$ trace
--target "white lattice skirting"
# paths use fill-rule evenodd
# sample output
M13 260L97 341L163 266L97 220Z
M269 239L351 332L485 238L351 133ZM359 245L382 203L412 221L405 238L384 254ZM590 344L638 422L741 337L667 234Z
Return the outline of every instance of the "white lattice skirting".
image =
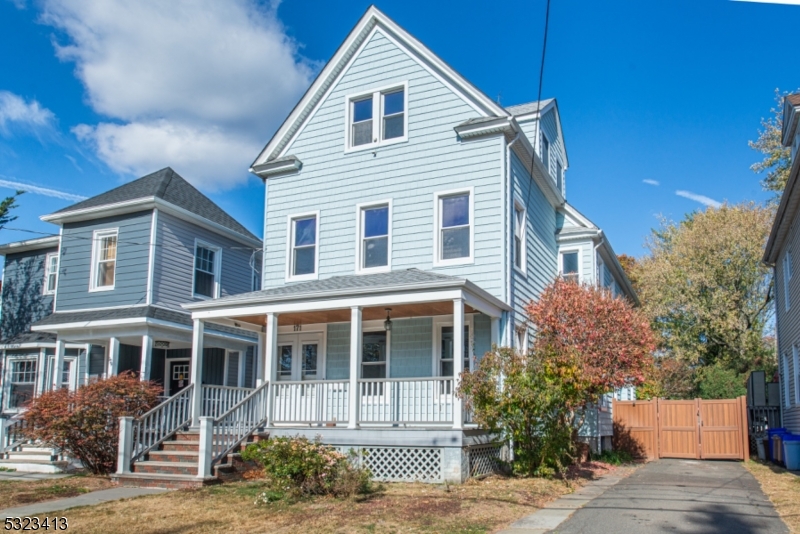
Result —
M477 477L501 473L504 467L503 450L503 443L491 443L493 444L477 445L467 448L469 471L469 477Z

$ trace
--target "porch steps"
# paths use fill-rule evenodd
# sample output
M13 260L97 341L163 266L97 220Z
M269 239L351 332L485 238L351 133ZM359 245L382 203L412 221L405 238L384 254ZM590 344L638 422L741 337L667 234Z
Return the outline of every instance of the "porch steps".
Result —
M219 483L235 477L246 468L239 452L230 453L227 458L212 468L212 476L198 479L199 432L194 430L176 432L171 439L165 441L155 450L150 451L142 460L135 461L130 474L113 474L111 479L124 486L143 487L159 487L172 489L197 487ZM254 434L241 446L241 450L250 443L268 438L268 434Z
M19 472L40 473L61 473L66 472L69 466L69 462L60 460L58 452L52 448L34 444L25 444L20 446L15 450L7 452L4 457L0 454L0 468L11 469Z

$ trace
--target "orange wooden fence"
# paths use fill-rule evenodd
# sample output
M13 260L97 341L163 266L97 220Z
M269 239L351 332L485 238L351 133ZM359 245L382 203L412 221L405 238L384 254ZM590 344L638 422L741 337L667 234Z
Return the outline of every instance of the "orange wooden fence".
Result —
M658 399L646 401L613 401L613 411L615 448L627 450L637 457L651 459L666 458L717 459L749 460L749 445L747 431L746 400L744 396L735 399L713 400L672 400Z

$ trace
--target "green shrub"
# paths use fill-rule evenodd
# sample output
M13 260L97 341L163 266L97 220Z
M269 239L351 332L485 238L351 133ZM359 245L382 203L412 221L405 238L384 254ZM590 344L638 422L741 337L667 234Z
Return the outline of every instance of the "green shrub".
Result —
M267 484L269 490L257 498L256 502L268 503L280 499L284 496L295 497L314 495L331 495L339 497L347 497L371 492L371 476L370 471L356 465L354 453L344 454L322 444L317 437L313 442L304 436L274 438L249 445L242 454L242 458L247 461L253 461L263 466Z
M622 450L605 450L600 454L595 456L594 459L612 465L619 465L632 462L633 458L629 452Z

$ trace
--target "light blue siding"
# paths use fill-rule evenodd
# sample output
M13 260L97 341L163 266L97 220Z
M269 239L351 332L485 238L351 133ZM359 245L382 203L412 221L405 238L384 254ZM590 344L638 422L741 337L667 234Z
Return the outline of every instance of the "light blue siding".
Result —
M473 341L474 345L473 352L478 362L482 359L485 354L491 350L491 320L489 316L481 314L476 314L473 316L474 326L474 336Z
M153 294L153 303L182 310L181 304L199 300L193 297L193 272L195 243L196 239L221 249L221 261L220 296L224 296L251 291L252 285L252 273L249 263L252 251L244 245L198 226L160 211L157 216L156 255L154 263Z
M61 311L129 305L143 305L146 301L146 292L149 264L151 221L152 213L148 211L73 223L64 224L62 236L61 259L56 304L57 310ZM89 292L92 253L93 231L119 228L116 272L114 290Z
M432 355L433 343L433 319L428 317L394 320L391 335L391 363L390 378L419 377L431 376L433 369Z
M45 268L45 259L48 252L56 252L57 248L51 248L6 255L5 262L2 292L2 339L8 339L14 336L28 331L32 323L52 313L53 301L52 295L44 295L43 291Z
M517 156L512 152L511 161L512 185L515 199L521 201L526 208L527 222L527 266L525 275L514 269L512 277L513 285L514 306L518 322L523 321L523 309L526 304L537 297L546 286L552 282L558 271L557 256L557 247L555 238L556 222L556 211L530 176Z
M370 201L393 199L391 264L393 269L417 268L466 277L498 297L502 296L501 235L501 192L503 145L501 137L461 143L452 128L477 114L475 110L380 33L376 33L286 151L304 161L300 173L268 179L267 220L264 287L274 287L284 283L287 245L287 215L320 210L319 237L319 277L353 274L355 269L356 225L356 204ZM408 82L408 141L375 149L344 154L345 96L403 82ZM475 235L475 260L473 264L439 268L433 268L434 193L468 186L475 187L475 214L473 224Z
M346 323L328 323L327 328L326 372L326 378L330 380L345 379L349 378L350 342L350 322Z
M562 165L562 172L566 167L566 156L564 140L559 134L558 130L556 114L554 109L550 109L544 115L541 122L541 130L537 130L537 120L531 120L520 122L520 126L528 139L533 146L538 146L535 136L543 132L549 142L550 165L549 168L552 179L556 182L556 160L560 160Z

